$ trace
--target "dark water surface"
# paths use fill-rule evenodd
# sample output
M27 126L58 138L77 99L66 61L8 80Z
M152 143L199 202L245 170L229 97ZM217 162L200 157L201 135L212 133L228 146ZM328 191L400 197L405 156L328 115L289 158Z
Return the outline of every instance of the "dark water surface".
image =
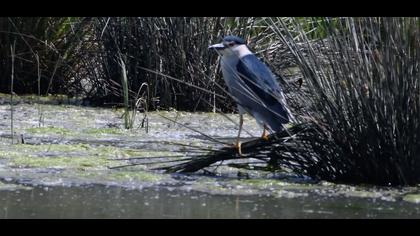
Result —
M217 195L191 191L168 190L167 188L150 188L139 190L134 190L118 187L108 187L101 185L79 187L35 187L29 190L0 191L0 217L5 218L148 218L420 218L420 206L403 201L391 202L366 198L344 197L331 197L315 196L290 198L279 198L268 196L247 196Z

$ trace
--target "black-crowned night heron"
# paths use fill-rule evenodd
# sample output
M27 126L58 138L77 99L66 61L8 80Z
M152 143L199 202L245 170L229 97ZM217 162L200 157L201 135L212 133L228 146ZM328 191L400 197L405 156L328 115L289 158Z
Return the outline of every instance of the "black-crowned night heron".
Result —
M222 55L220 62L224 80L228 87L231 96L237 104L240 117L238 134L235 145L241 155L241 150L240 135L243 123L243 114L246 112L256 119L257 123L263 128L262 138L267 140L267 130L271 132L278 132L284 129L284 124L295 120L287 107L285 99L281 89L274 75L267 66L258 59L248 48L244 40L236 36L226 36L221 43L209 46L209 49L214 49Z

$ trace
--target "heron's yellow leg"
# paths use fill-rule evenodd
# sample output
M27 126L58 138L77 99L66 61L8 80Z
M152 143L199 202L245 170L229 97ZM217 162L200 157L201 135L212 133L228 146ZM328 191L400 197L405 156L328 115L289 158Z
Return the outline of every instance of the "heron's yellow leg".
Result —
M266 141L268 141L268 136L267 131L265 123L263 127L263 132L261 136L262 139Z
M240 118L239 125L239 129L236 141L234 145L235 148L239 150L238 151L239 155L242 155L241 149L240 134L242 129L243 123L243 116L241 113Z

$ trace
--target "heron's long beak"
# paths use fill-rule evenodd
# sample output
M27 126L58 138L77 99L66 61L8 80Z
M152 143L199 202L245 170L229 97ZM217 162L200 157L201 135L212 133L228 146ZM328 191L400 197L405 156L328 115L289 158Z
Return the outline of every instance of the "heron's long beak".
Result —
M221 43L217 44L215 44L208 47L208 49L213 49L220 50L225 48L225 45Z

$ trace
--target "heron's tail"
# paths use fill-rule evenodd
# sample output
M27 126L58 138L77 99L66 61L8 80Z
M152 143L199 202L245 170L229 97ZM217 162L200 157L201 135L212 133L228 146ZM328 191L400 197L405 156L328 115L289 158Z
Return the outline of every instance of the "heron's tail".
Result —
M288 109L280 103L276 104L277 105L271 106L268 110L267 108L269 115L268 113L265 117L265 122L273 132L280 132L284 130L284 125L291 122L294 124L295 120L289 109Z

